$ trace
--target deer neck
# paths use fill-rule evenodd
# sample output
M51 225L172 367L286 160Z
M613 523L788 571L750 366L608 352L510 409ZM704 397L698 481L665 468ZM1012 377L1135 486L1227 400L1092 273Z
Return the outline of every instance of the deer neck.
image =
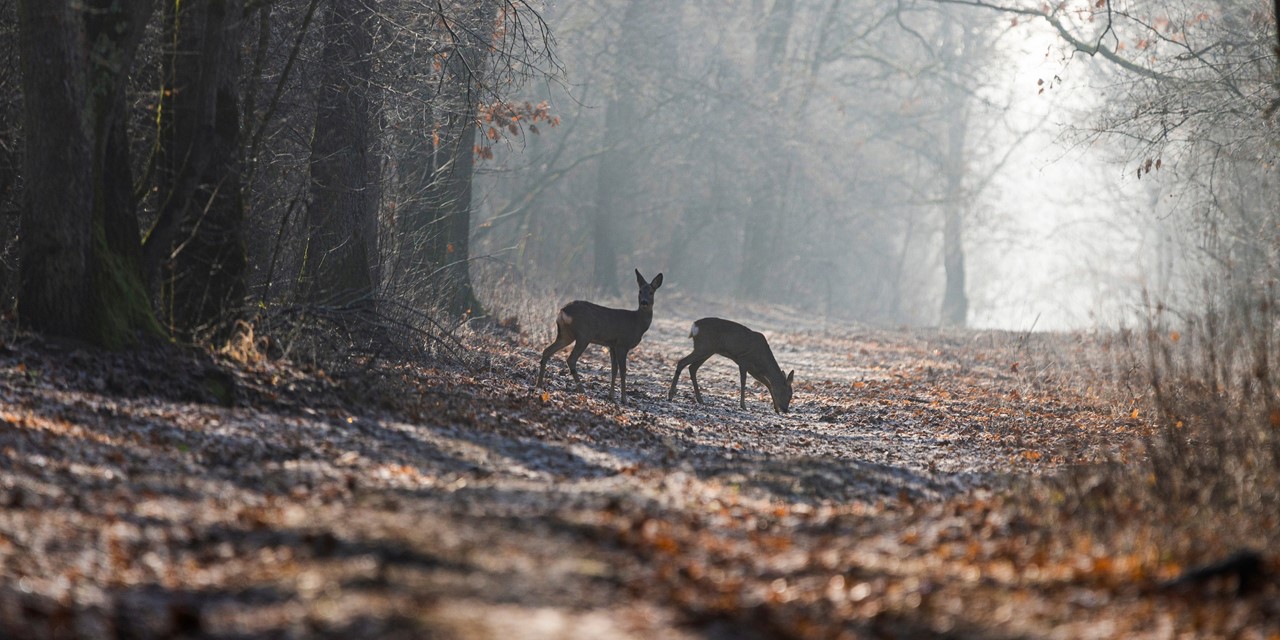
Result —
M636 311L639 324L641 331L647 331L651 324L652 320L652 305L647 306L640 306Z

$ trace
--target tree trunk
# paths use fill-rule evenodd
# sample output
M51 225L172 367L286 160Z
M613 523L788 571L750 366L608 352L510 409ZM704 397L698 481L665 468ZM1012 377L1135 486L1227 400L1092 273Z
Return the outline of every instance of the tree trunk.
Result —
M958 203L946 203L944 211L944 230L943 234L944 252L945 287L942 308L942 322L943 326L960 327L966 326L967 321L968 301L966 291L965 264L962 240L962 213Z
M943 204L943 263L945 274L945 284L941 315L942 326L963 327L967 325L968 303L966 288L965 259L963 244L963 226L964 216L970 204L970 196L965 192L964 180L968 171L966 151L969 111L968 98L958 76L946 89L946 146L943 162L944 183ZM946 41L951 44L944 53L952 65L959 65L966 58L970 37L967 29L963 24L945 25L947 32ZM953 37L952 30L959 30L959 38Z
M622 237L621 220L625 219L633 199L634 183L632 168L637 147L633 143L638 125L636 105L639 98L635 86L640 80L637 62L644 50L646 29L642 19L647 6L644 0L629 0L620 27L619 40L612 59L614 83L606 105L603 137L604 147L599 163L595 188L595 213L591 222L591 238L593 254L593 287L602 293L617 294L619 290L618 273L619 244Z
M303 297L314 303L370 310L374 305L373 259L376 254L376 235L371 234L376 216L376 203L369 192L377 187L371 148L370 81L373 69L373 14L364 3L332 0L325 29L320 83L310 159L311 200L308 212L309 236L307 245Z
M472 315L481 311L470 277L470 242L474 165L478 112L484 68L488 61L487 49L497 16L495 3L484 2L472 9L473 29L463 34L456 54L450 58L451 73L462 92L463 106L460 119L452 129L459 134L448 164L449 170L444 182L447 196L444 200L447 242L443 259L443 277L445 310L454 315Z
M497 15L494 3L482 2L471 10L466 28L454 28L459 40L446 62L448 88L443 89L444 100L455 106L430 141L412 145L404 160L411 184L417 184L409 210L399 224L405 270L413 281L411 287L428 295L444 312L454 316L473 315L481 311L470 277L470 248L473 181L477 140L477 120L489 41ZM427 115L428 126L435 125Z
M162 194L161 214L148 238L145 261L152 276L159 270L164 275L162 291L166 320L174 334L186 339L215 335L230 324L229 311L241 305L245 292L246 251L244 239L240 149L239 50L243 7L241 0L212 0L193 4L165 3L166 40L174 44L162 94L160 129L162 157L159 186Z
M942 326L963 327L967 324L968 301L966 289L965 258L963 244L963 221L967 200L963 192L965 134L967 129L967 108L963 105L953 105L957 110L951 112L948 135L947 163L944 180L946 186L943 203L943 263L945 274L945 284L941 315Z
M123 346L143 336L159 334L138 264L139 248L123 116L125 82L145 25L155 7L151 1L89 0L80 6L32 0L19 2L26 132L24 205L20 223L22 237L19 312L22 322L42 332L74 338L109 347Z
M85 107L87 95L83 37L78 13L67 3L44 0L20 0L18 7L25 116L24 196L20 222L20 280L18 312L23 324L42 333L77 338L86 337L91 275L93 184L92 141Z
M401 150L394 161L397 171L397 188L395 216L395 261L389 274L393 295L412 308L418 309L431 307L430 290L431 278L437 266L436 261L443 252L445 196L440 184L443 174L436 160L444 155L428 133L436 127L431 111L424 108L411 126L403 128L409 132L402 136Z
M627 142L630 133L623 129L634 125L635 112L634 103L635 97L630 91L619 85L614 96L606 105L604 139L607 151L601 157L597 174L595 203L596 211L592 220L593 284L598 291L609 294L617 294L619 290L617 274L618 268L618 219L630 200L629 196L630 160L631 151ZM638 5L638 0L633 0L631 7Z
M446 288L445 310L454 316L471 315L479 312L479 302L475 295L470 276L470 245L472 198L476 136L476 96L469 98L455 157L450 169L450 176L446 183L451 186L447 222L445 260L443 275Z
M789 182L782 168L790 163L786 159L766 158L757 164L754 194L749 205L744 226L743 243L738 282L738 295L748 298L759 298L768 289L770 268L778 260L774 250L779 223L779 216L785 201L784 192ZM758 81L764 95L781 97L784 73L783 64L795 12L795 0L775 0L756 38L756 66L760 73Z
M15 237L22 209L20 183L22 167L22 119L20 89L0 94L0 234L7 239ZM18 60L18 29L10 28L0 35L0 83L9 87L22 80L20 72L15 73ZM16 256L19 248L16 243L7 243L0 247L0 299L6 303L17 298L18 273ZM3 1L0 5L0 24L17 25L16 3Z

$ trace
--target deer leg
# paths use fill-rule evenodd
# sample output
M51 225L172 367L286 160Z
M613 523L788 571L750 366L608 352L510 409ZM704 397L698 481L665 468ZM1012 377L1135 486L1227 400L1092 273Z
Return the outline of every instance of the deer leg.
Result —
M745 410L745 383L747 375L746 368L740 365L740 408Z
M576 382L579 392L585 394L585 389L582 383L581 378L577 370L577 362L579 358L590 344L584 340L576 342L567 359L567 362L572 376Z
M677 390L677 386L680 375L683 370L689 363L689 357L685 357L679 361L670 385L668 400L673 400Z
M619 372L619 367L616 349L610 346L608 349L610 358L611 372L609 396L610 400L614 400L614 394L616 378Z
M677 391L678 381L683 370L689 366L691 378L693 378L695 387L695 396L701 403L700 395L697 391L696 380L696 370L706 358L699 360L699 355L696 350L694 352L678 361L676 370L670 386L668 399L672 401Z
M626 405L627 395L627 351L621 351L618 360L618 364L620 372L620 396L622 405Z
M539 367L539 371L535 385L535 389L542 387L546 365L551 356L573 342L573 338L567 335L557 323L557 335L552 344L543 351Z
M695 400L698 404L702 404L703 402L696 376L696 372L703 363L706 358L694 360L689 366L690 377L693 385ZM689 358L694 358L692 354Z

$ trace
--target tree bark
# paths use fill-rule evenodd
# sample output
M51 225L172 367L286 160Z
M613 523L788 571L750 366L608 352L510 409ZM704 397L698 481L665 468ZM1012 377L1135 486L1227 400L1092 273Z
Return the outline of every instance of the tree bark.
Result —
M453 106L441 123L432 121L440 112L423 117L429 127L439 126L435 135L420 143L411 145L403 160L413 195L410 206L398 223L404 268L412 292L428 298L446 313L456 316L475 315L481 311L470 277L471 221L478 119L489 41L497 15L495 3L483 2L471 9L465 25L453 24L452 32L458 37L445 62L447 86L441 91L442 101Z
M945 274L945 284L941 315L942 325L954 327L965 327L967 322L968 302L966 290L965 255L963 245L963 219L968 200L963 191L963 180L965 173L965 151L968 107L961 100L951 100L948 129L943 202L943 262Z
M182 338L215 337L230 324L231 312L241 304L245 293L246 258L240 148L239 50L243 8L241 0L212 0L191 4L167 2L165 12L166 39L175 46L168 64L161 106L160 129L162 157L159 186L163 197L160 217L148 237L145 255L149 273L162 275L162 291L166 320L174 334Z
M447 291L444 301L446 311L454 316L473 315L479 311L479 303L474 291L470 276L470 244L472 201L476 137L476 95L469 98L456 154L450 168L450 176L446 183L451 187L446 231L447 244L445 248L444 281Z
M608 294L618 294L618 218L629 200L630 146L626 143L630 133L623 129L634 125L635 113L634 105L635 95L620 85L606 105L604 139L606 151L601 157L597 174L595 206L596 210L592 220L593 284L598 291ZM638 5L638 0L633 0L631 7Z
M77 13L68 3L39 0L21 0L18 4L26 138L23 172L26 178L20 224L20 277L18 312L23 324L42 333L68 337L85 337L90 294L93 188L92 139L84 107L87 99L83 33Z
M603 138L605 152L600 157L595 188L595 213L591 222L593 261L593 287L602 293L615 294L619 292L618 271L619 245L622 233L620 221L628 211L634 192L633 163L636 150L633 143L638 125L636 108L638 97L634 85L640 81L637 62L642 54L646 30L643 20L646 4L644 0L630 0L623 15L618 43L613 55L614 83L606 105Z
M89 341L102 346L117 347L161 332L156 324L137 261L140 254L123 115L125 83L145 25L155 6L150 0L88 0L81 5L25 0L19 3L26 132L24 205L21 220L19 316L26 325L45 333Z
M463 110L455 128L458 138L448 163L449 171L444 184L447 191L445 216L447 244L443 258L443 278L446 294L444 298L445 310L456 316L478 314L481 308L470 278L470 243L477 121L485 76L483 71L488 61L488 48L497 15L497 4L483 1L471 10L472 29L463 33L456 54L450 58L451 73L462 92Z
M376 217L376 201L369 192L377 187L370 150L372 141L369 93L373 66L373 14L363 2L332 0L323 32L325 38L310 161L311 199L308 211L309 237L307 246L303 297L313 303L367 309L374 305L373 257L377 255L373 221Z

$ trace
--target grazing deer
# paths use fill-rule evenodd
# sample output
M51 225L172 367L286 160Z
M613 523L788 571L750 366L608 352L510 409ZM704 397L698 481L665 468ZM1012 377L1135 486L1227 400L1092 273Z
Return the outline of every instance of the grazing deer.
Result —
M688 365L693 386L695 399L701 405L702 400L696 376L697 369L713 355L723 355L738 364L740 376L740 408L745 409L745 383L748 373L769 389L775 413L787 413L792 395L792 385L794 370L784 376L772 353L764 336L738 323L716 317L707 317L695 321L689 331L694 343L694 351L679 361L671 385L668 399L673 400L681 372Z
M620 403L626 405L627 354L637 345L651 324L654 293L661 285L664 276L660 273L648 283L637 269L635 273L639 289L639 302L637 310L607 308L587 301L574 301L561 308L556 321L557 335L554 342L543 351L536 386L541 388L547 362L552 355L567 346L576 342L567 359L568 366L580 393L586 393L575 364L589 344L599 344L609 349L611 364L610 399L613 399L615 379L620 375L621 381Z

